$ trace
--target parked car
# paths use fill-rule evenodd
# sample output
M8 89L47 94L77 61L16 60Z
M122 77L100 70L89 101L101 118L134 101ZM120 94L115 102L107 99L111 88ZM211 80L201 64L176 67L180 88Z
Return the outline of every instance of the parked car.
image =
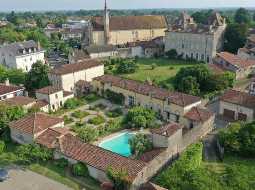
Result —
M8 179L8 171L4 169L1 169L0 167L0 182L2 182Z

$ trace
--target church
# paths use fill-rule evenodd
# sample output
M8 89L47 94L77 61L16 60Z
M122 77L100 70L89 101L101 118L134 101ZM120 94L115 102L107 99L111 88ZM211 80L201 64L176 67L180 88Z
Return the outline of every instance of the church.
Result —
M118 45L125 44L133 42L142 41L148 41L157 37L165 36L165 32L168 28L166 18L163 16L145 15L147 16L110 16L110 11L108 10L106 1L105 0L104 15L100 17L94 17L91 19L90 26L87 33L88 39L87 40L90 45Z

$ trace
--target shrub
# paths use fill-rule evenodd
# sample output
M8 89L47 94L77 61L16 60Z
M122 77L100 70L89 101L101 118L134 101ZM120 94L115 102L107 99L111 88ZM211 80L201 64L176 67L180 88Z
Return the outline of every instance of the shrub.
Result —
M157 66L154 62L151 66L151 69L154 70Z
M126 170L125 169L117 170L116 170L111 167L109 167L106 172L107 176L112 182L114 185L114 189L117 190L125 190L129 189L129 185L130 185L128 178L128 174Z
M3 151L5 150L5 142L0 140L0 154L4 152Z
M105 114L109 117L114 118L121 116L123 113L123 112L121 108L115 108L115 109L109 111Z
M72 166L72 171L73 175L77 176L81 176L86 177L90 174L89 173L88 169L86 165L82 163L77 163Z
M83 141L86 142L90 142L96 140L99 134L99 131L96 129L88 126L85 126L81 127L74 127L73 129L76 134L77 132L78 137Z
M62 169L66 168L68 165L68 161L64 158L60 158L62 159L55 160L55 165Z
M63 118L64 118L64 124L66 125L71 123L75 121L74 120L73 118L69 118L69 117L65 115Z
M95 108L99 108L99 110L103 110L107 108L107 106L103 104L99 103L101 104L96 105Z
M99 115L97 115L97 116L89 120L88 119L88 123L95 125L99 125L105 122L105 120L103 116Z
M77 107L82 105L84 103L82 101L76 98L73 98L69 99L65 102L64 107L66 109L72 109L77 108Z
M130 109L124 120L124 124L125 122L128 126L129 127L139 128L144 127L142 128L147 128L152 126L156 119L156 113L153 111L152 110L141 107L135 107L131 109Z
M85 111L82 111L78 110L73 113L71 115L76 118L81 119L89 115L89 113Z
M174 70L174 68L175 67L171 66L170 65L169 70Z
M176 59L178 56L178 54L176 50L174 49L172 49L166 52L166 56L170 59Z
M152 149L153 147L152 143L149 139L145 134L138 134L136 135L132 138L129 140L129 146L130 144L132 154L136 156L134 157L138 157L144 153Z
M116 66L116 72L119 74L127 74L134 73L138 67L137 64L138 63L134 60L130 59L121 59L120 64L119 62Z
M93 102L97 101L100 97L94 93L92 93L84 97L85 100L90 103Z

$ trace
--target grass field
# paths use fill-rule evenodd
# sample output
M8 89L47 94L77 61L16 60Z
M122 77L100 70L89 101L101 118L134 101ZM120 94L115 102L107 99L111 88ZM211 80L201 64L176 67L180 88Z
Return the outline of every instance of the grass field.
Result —
M158 59L138 59L138 66L139 66L138 70L134 73L121 75L123 77L140 81L145 81L149 79L156 82L156 84L160 84L163 82L167 81L171 83L173 78L180 69L184 67L188 67L196 65L198 63L193 62L178 60L172 60L160 58ZM153 64L157 65L156 66L155 69L151 69Z

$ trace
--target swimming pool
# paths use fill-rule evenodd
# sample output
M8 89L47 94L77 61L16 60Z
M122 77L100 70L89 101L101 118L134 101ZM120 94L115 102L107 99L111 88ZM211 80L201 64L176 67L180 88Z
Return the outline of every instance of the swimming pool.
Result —
M100 143L99 146L100 147L113 152L121 155L127 157L131 156L131 150L128 141L136 134L127 132L125 133L123 133L110 139L108 139Z

